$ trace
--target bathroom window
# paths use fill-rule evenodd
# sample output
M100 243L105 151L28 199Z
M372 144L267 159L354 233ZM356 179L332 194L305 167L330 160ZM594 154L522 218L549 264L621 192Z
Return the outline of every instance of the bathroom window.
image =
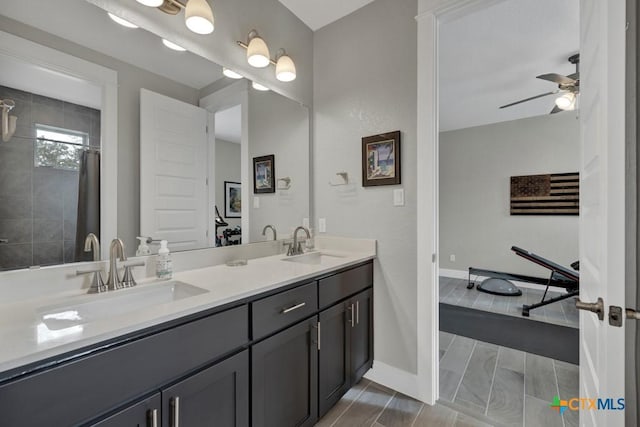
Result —
M88 146L89 142L89 135L86 133L67 129L44 125L36 124L36 143L34 152L35 164L36 167L49 167L57 169L74 170L79 170L79 165L80 153L84 146Z

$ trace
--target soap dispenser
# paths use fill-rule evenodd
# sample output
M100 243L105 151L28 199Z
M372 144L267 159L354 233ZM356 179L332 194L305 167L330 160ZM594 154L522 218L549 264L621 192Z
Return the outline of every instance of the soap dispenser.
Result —
M138 247L136 251L136 256L141 256L150 255L150 249L147 243L148 238L144 237L135 237L140 241Z
M156 274L157 278L165 280L171 279L173 271L172 268L172 261L170 256L170 252L168 248L168 241L162 239L156 262Z

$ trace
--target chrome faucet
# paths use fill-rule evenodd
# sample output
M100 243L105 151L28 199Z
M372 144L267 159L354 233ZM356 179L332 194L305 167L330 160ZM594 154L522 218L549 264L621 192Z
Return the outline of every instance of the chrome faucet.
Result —
M266 230L270 228L272 230L273 234L273 239L274 241L277 240L277 233L275 227L271 225L265 225L262 231L262 235L265 236L266 236Z
M298 255L303 253L302 245L301 244L297 239L297 235L299 230L303 230L306 233L307 239L311 239L310 233L308 229L302 226L298 226L294 231L293 236L293 245L289 247L289 251L288 251L287 255L291 256L292 255Z
M117 265L117 258L124 262L128 259L125 254L124 245L123 241L118 238L111 241L109 252L109 262L110 268L106 284L109 290L114 290L118 289L122 287L122 283L120 278L118 274Z
M97 236L93 233L89 233L85 238L84 249L85 252L93 252L93 261L100 261L100 244Z

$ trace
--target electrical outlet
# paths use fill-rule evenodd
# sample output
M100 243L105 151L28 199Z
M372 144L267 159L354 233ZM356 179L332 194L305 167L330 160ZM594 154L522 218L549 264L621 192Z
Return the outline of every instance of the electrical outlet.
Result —
M309 219L310 218L303 218L302 224L305 228L309 229L310 224Z
M259 197L254 197L253 200L253 207L254 209L258 209L260 206L260 201Z
M450 257L450 262L454 262L456 261L456 257L455 254L451 254Z
M325 233L326 231L326 219L324 218L319 218L318 223L319 232L321 233Z

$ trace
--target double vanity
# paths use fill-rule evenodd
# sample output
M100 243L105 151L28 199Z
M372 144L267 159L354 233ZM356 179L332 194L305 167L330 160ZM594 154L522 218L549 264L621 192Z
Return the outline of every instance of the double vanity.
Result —
M292 257L280 253L248 259L247 265L232 267L223 263L187 269L179 268L171 282L141 278L139 286L100 294L86 294L86 287L5 304L0 319L0 410L3 425L19 426L66 425L117 426L313 426L371 366L373 358L373 275L374 241L343 239L318 239L316 250ZM149 269L136 272L142 277Z

